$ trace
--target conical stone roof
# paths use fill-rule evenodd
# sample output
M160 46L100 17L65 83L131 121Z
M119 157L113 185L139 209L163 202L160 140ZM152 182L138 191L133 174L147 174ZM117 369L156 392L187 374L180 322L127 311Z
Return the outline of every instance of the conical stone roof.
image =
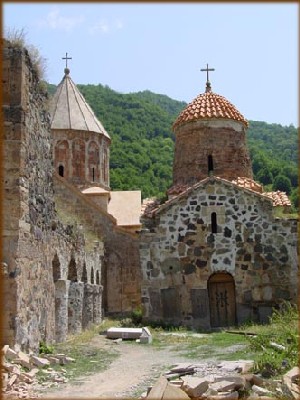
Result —
M110 137L99 120L98 120L90 106L89 106L69 75L69 69L66 67L64 77L58 86L56 92L51 101L50 110L52 120L51 121L51 129L73 130L88 131L95 132L103 135L110 139Z
M248 122L241 113L237 110L235 106L231 103L224 97L207 90L206 92L198 96L190 103L187 106L180 114L177 118L173 125L173 129L174 128L184 123L194 121L200 120L215 119L228 119L237 121L241 122L246 126L248 126Z

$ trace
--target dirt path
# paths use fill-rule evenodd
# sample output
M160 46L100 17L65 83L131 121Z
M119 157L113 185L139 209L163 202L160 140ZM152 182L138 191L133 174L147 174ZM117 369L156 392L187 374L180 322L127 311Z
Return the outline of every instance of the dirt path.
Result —
M159 375L167 370L172 365L182 362L192 362L191 360L180 356L169 349L156 349L151 346L145 345L135 345L124 341L117 345L108 339L100 336L92 340L91 344L103 347L107 349L111 347L119 352L119 357L113 361L107 370L84 377L79 382L72 382L61 385L56 389L44 389L44 392L40 393L39 397L44 398L107 398L136 397L155 381Z

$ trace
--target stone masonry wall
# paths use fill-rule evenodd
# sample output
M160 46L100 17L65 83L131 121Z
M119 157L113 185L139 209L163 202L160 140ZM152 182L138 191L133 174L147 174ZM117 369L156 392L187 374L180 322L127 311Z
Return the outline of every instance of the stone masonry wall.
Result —
M54 168L59 175L60 168L63 168L63 176L71 183L78 186L82 189L90 186L94 184L99 184L109 190L109 152L110 140L102 135L88 131L58 130L52 130L54 143L53 150Z
M246 132L243 124L235 121L219 121L199 121L187 123L179 126L175 129L176 138L173 171L173 185L183 184L192 185L208 176L208 156L212 157L213 170L211 172L214 176L218 176L230 180L235 179L237 176L253 178L251 162L246 144Z
M3 344L18 345L24 349L37 351L40 341L52 342L65 340L67 333L78 327L78 321L73 324L68 319L68 314L72 314L72 290L69 297L69 288L72 282L81 280L85 264L94 269L94 274L101 273L101 252L94 253L94 248L87 252L85 248L85 236L75 227L62 225L58 218L55 210L52 175L52 146L49 116L46 107L47 99L39 89L39 81L26 50L13 47L5 40L3 51L3 83L4 142L3 183L4 190L3 213L3 284L5 304L4 311L4 322L2 340ZM101 315L101 300L98 295L95 314ZM100 287L100 280L96 286Z
M209 280L222 272L233 278L235 289L235 302L236 322L241 323L249 319L265 322L273 307L283 300L291 300L295 302L297 297L297 220L272 219L272 202L262 196L250 191L244 190L220 179L210 178L206 184L198 184L186 194L181 195L161 206L154 218L143 222L147 228L141 234L140 252L142 272L142 299L144 314L149 319L163 320L206 328L211 328L211 309L209 287ZM212 233L213 212L216 216L216 233Z
M92 233L103 240L104 246L104 252L101 281L103 288L103 308L106 313L111 314L127 314L140 305L140 292L141 278L139 252L139 239L137 235L129 233L116 226L116 221L112 216L106 213L92 200L83 194L64 179L56 175L54 179L56 202L59 206L60 212L72 215L82 226L83 230L89 237Z

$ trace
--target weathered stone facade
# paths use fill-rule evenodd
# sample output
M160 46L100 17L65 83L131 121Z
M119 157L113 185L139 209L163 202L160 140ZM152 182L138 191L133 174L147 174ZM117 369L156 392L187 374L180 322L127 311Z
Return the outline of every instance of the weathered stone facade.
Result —
M180 185L192 185L205 178L210 174L231 180L239 176L244 177L253 178L251 162L246 145L245 125L239 121L223 120L212 119L214 120L200 120L182 124L176 127L174 131L176 138L173 171L173 186Z
M59 219L55 209L53 179L52 145L49 114L46 107L47 99L40 89L37 75L26 50L13 47L5 40L3 51L3 83L4 147L3 178L4 195L3 204L3 287L5 303L2 343L17 344L24 349L37 350L40 341L52 342L65 340L68 333L80 331L83 323L81 310L83 302L93 304L93 315L89 318L88 323L101 320L101 267L103 252L86 246L87 239L81 231L74 226L64 226ZM92 298L82 295L82 289L85 285L93 286L94 290ZM91 270L99 280L91 285ZM82 283L82 275L86 267L87 283Z
M141 300L140 293L141 277L139 253L139 237L137 233L131 233L117 226L114 218L108 214L88 196L81 193L72 185L64 179L59 176L55 175L54 180L55 195L56 203L63 214L70 216L82 226L82 229L90 240L100 238L103 242L104 255L102 265L102 273L100 277L103 288L103 309L108 314L128 314L140 305Z
M54 141L54 165L56 172L73 184L83 188L96 183L100 184L104 188L109 188L109 153L110 139L93 132L83 131L76 131L76 136L73 130L52 130Z
M208 329L239 324L249 320L266 322L274 307L284 300L297 301L297 220L274 218L274 206L290 206L289 200L283 192L263 193L263 187L253 180L251 162L246 144L246 130L248 123L239 111L225 98L212 92L210 82L206 82L206 92L194 99L180 114L173 125L176 140L173 171L173 185L168 191L169 200L151 211L151 207L144 212L140 251L143 277L142 286L142 302L146 318Z
M274 219L272 211L272 201L264 196L253 191L243 189L228 181L218 178L210 177L195 185L185 192L159 207L154 213L154 217L143 221L145 228L141 235L140 255L143 276L142 291L142 299L145 315L148 319L165 320L174 323L208 328L254 320L264 322L274 306L282 300L297 301L297 221ZM219 276L220 288L216 287ZM218 296L219 304L214 303ZM229 313L226 318L225 311Z

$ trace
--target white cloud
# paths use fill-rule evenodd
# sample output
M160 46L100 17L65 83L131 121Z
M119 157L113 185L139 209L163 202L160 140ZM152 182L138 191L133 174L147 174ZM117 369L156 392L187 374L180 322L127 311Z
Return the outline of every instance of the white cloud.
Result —
M98 33L108 33L110 29L108 23L102 20L98 22L90 27L89 30L88 30L91 35L94 35Z
M105 20L100 20L89 28L88 32L92 35L95 35L99 33L102 34L106 34L114 31L117 30L123 29L124 25L122 21L118 19L113 22L109 22Z
M60 15L60 10L57 8L52 9L45 18L38 21L38 26L42 28L48 28L54 30L60 30L68 32L70 32L76 27L80 25L84 22L85 18L82 15L78 16L72 16L68 17Z

